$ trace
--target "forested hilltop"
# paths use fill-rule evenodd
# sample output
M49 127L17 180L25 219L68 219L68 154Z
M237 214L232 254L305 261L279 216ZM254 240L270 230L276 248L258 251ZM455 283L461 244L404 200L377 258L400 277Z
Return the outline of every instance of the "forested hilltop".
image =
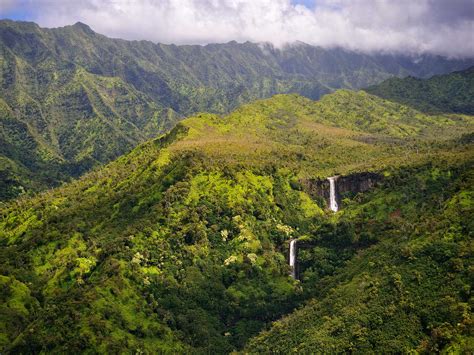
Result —
M471 303L473 207L473 117L464 115L426 115L415 109L362 92L340 90L315 101L296 95L279 95L242 106L227 115L199 114L181 121L171 132L147 142L109 164L59 188L30 197L20 198L0 207L0 285L0 351L5 353L78 352L203 353L258 352L429 352L444 351L473 352ZM311 193L306 182L336 175L347 175L369 172L379 176L380 182L366 193L347 193L341 197L339 212L328 211L327 201ZM299 244L298 279L291 278L287 258L289 242L296 238Z
M410 106L427 113L460 113L474 115L474 66L465 70L443 75L437 75L425 80L413 77L399 78L390 78L380 84L364 89L369 93L379 96L383 98Z
M145 41L129 41L108 38L93 31L83 23L48 30L33 23L1 20L0 28L0 199L11 199L24 192L41 190L80 175L129 151L138 144L167 131L182 117L200 111L226 113L243 103L281 93L297 93L313 99L339 88L359 88L378 83L392 76L408 76L427 77L465 68L473 64L473 60L450 60L440 57L426 55L416 59L404 56L362 54L339 49L325 49L301 43L279 49L268 44L244 43L211 44L204 46L183 46L156 44Z

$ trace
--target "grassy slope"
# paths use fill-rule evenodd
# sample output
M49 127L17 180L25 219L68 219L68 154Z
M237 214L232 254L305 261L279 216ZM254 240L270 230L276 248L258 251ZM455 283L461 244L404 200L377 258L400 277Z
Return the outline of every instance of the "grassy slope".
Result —
M453 113L474 114L474 105L473 101L474 93L474 67L465 70L443 75L438 75L426 80L409 77L403 79L393 78L387 80L380 84L367 88L366 91L374 95L393 101L408 105L424 112L435 113Z
M110 352L125 350L222 353L241 348L269 322L289 312L303 300L315 297L320 275L308 273L309 282L296 282L289 277L285 256L289 239L305 235L308 240L317 239L323 228L332 229L338 239L326 241L327 267L338 271L345 260L371 243L360 243L348 233L365 215L357 213L358 203L354 205L354 215L341 224L299 189L298 178L371 170L395 171L404 166L417 166L431 160L448 161L461 165L473 155L468 146L457 143L459 134L473 130L468 117L430 117L366 94L341 91L316 102L294 95L281 95L244 106L225 117L203 114L185 120L169 134L144 144L105 167L69 184L28 199L19 199L2 207L0 226L2 284L0 316L1 344L7 351L83 351L87 349ZM452 135L443 142L433 142L438 130L447 126ZM381 130L379 120L384 120L385 128ZM382 109L388 116L379 116Z

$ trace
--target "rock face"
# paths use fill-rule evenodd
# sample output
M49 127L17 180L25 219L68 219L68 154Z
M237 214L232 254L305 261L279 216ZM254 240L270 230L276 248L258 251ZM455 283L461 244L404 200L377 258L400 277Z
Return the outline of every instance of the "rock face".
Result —
M366 172L362 173L358 173L345 176L337 176L335 180L335 185L336 199L338 206L342 206L342 200L344 197L353 196L358 193L367 191L374 187L378 182L382 180L383 176L379 174L370 172ZM330 181L327 179L305 179L300 181L304 190L317 200L325 201L327 207L330 205Z

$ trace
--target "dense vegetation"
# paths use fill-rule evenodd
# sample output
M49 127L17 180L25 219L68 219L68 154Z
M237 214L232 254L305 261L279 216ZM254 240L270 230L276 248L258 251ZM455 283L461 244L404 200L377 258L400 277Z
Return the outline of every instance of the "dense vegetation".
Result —
M306 246L300 251L302 285L307 285L315 296L307 304L283 319L273 323L272 327L252 340L245 350L250 353L317 353L321 352L400 353L414 352L421 353L473 353L474 339L472 335L472 241L474 226L474 160L468 160L451 164L445 161L403 169L386 178L383 186L368 194L348 203L335 224L320 227L304 240Z
M472 117L458 115L428 116L409 108L368 94L342 90L315 102L296 95L279 95L243 106L227 116L200 114L182 121L169 133L139 146L128 154L74 182L29 198L23 197L2 206L0 225L0 300L0 348L6 353L53 352L177 352L226 353L245 348L249 351L268 351L271 345L278 352L319 349L383 351L405 349L435 350L447 348L469 350L469 246L472 229ZM325 200L313 201L302 187L301 179L372 170L386 176L382 185L370 193L343 200L344 210L335 215L327 211ZM295 237L308 247L300 251L301 281L290 278L286 258L288 242ZM259 335L259 331L307 301L308 305ZM301 332L294 324L301 321Z
M412 75L423 77L465 68L473 63L469 60L449 60L439 57L425 56L415 63L408 57L384 55L367 55L336 49L329 50L302 44L278 50L267 44L239 43L215 44L204 46L181 46L157 44L144 41L128 41L107 38L94 32L84 24L52 29L41 28L33 23L4 20L0 22L0 200L9 199L27 191L35 191L53 186L111 160L128 151L141 142L166 131L182 116L201 111L224 113L245 102L279 93L296 92L313 99L338 88L358 88L377 83L393 75L401 76Z
M96 76L78 68L68 75L67 81L36 93L36 97L27 95L21 87L17 90L10 88L4 99L0 98L0 199L7 199L27 190L35 190L49 186L54 186L57 182L66 180L69 176L78 176L93 167L111 160L133 148L140 142L170 128L174 124L176 115L171 111L160 108L143 95L119 79ZM29 82L29 78L25 77L20 79ZM22 75L17 73L17 79Z
M474 115L474 66L465 70L443 75L438 75L426 80L413 77L399 78L390 78L380 84L366 88L367 92L389 100L401 103L415 108L421 111L429 113L460 113Z

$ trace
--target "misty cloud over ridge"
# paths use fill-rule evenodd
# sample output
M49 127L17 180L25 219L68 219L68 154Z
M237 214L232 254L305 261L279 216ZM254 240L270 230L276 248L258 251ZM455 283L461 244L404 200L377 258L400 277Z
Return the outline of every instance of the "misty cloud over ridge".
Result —
M413 54L431 53L454 57L474 57L474 0L315 0L314 5L309 7L287 0L72 0L0 0L0 18L25 13L27 18L47 27L55 27L67 25L80 21L89 25L96 31L112 37L128 39L144 39L162 43L195 44L235 41L270 42L277 46L298 41L325 47L339 47L365 52L380 51Z

